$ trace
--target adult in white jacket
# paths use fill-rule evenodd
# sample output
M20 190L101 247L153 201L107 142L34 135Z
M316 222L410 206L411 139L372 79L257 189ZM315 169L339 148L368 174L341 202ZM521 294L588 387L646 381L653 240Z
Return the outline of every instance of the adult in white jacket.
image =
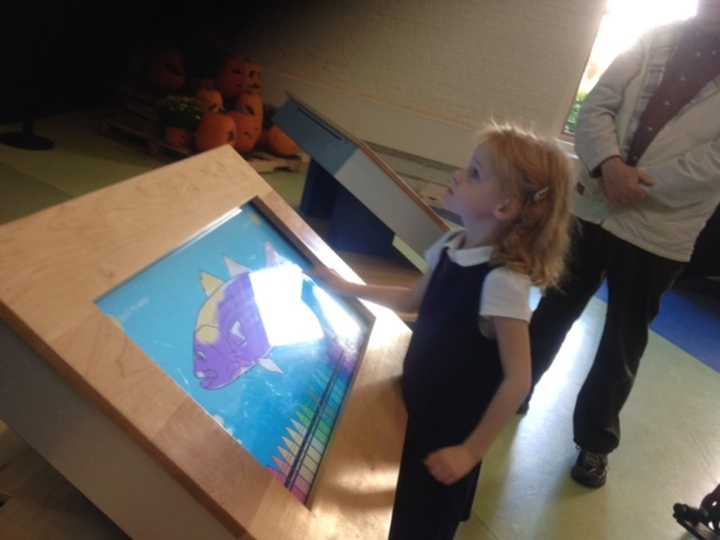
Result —
M651 31L609 67L587 98L578 118L575 148L583 166L578 178L575 214L579 219L571 253L568 278L561 292L551 292L543 298L531 322L534 383L541 377L558 351L565 336L603 280L607 277L609 296L606 322L594 363L579 394L574 413L574 440L581 449L571 475L576 481L593 488L606 483L607 456L620 442L619 414L629 394L647 342L649 325L659 310L660 298L682 271L692 253L696 238L720 201L720 0L700 0L696 18Z

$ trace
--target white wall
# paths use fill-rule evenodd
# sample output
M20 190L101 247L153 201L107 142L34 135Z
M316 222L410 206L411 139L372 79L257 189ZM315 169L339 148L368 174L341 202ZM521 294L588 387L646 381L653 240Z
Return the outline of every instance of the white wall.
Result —
M253 29L242 48L265 66L266 102L282 103L285 89L291 91L363 139L456 166L465 161L472 147L472 133L490 117L518 121L546 134L559 135L599 25L604 0L363 0L318 0L297 2L278 8L270 8L253 16Z

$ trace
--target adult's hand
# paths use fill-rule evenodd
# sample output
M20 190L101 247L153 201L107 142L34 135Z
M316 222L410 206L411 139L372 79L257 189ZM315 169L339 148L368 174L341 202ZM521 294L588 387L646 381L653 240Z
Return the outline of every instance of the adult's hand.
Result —
M603 191L610 204L614 206L626 206L638 203L645 199L648 195L647 188L654 185L654 180L643 171L635 167L629 166L618 156L607 159L601 166L602 179L601 184Z

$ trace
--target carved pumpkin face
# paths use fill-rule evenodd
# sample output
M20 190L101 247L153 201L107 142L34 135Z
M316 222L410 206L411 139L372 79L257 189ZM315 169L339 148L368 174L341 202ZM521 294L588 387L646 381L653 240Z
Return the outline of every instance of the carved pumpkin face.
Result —
M263 88L262 71L261 66L258 64L250 62L246 60L243 64L244 76L244 91L258 94L262 93Z
M161 93L165 94L177 92L184 86L186 78L183 58L180 52L176 50L161 50L153 53L150 58L148 65L148 80L153 89Z
M243 92L238 98L235 103L235 108L236 110L252 116L255 120L258 131L262 128L263 122L263 108L262 97L258 94Z
M196 94L196 98L203 112L211 111L216 112L220 112L223 108L223 98L219 91L212 89L204 88L200 88Z
M243 90L244 78L245 73L243 59L238 56L229 56L215 81L217 89L225 99L235 98L240 95Z
M236 128L235 123L231 117L227 115L210 111L204 114L199 126L195 135L195 140L197 149L202 152L226 144L230 144L234 146L236 139Z
M235 121L237 136L236 135L235 149L241 153L248 153L254 149L261 135L261 131L256 119L252 115L237 111L232 111L227 114Z

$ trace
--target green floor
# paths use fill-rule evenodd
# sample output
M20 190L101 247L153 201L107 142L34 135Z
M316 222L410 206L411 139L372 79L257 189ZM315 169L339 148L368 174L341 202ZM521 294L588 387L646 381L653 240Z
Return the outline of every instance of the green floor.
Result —
M569 480L568 471L575 457L571 428L573 400L586 372L601 331L605 305L594 299L574 328L555 363L535 393L529 413L506 430L485 461L471 520L460 529L459 540L574 540L629 539L675 540L689 538L670 516L674 501L696 503L720 481L720 434L718 416L720 376L656 334L652 334L635 389L623 413L623 444L611 457L608 486L596 491L585 490ZM0 222L5 222L162 165L163 160L150 157L131 144L98 136L94 115L71 114L38 122L37 131L54 139L58 147L51 152L35 153L0 146ZM302 174L276 173L264 176L292 205L297 206L302 190Z
M133 140L121 138L109 138L98 134L102 113L93 111L67 114L37 121L36 133L53 139L56 145L54 150L47 152L31 152L0 145L0 224L63 201L143 173L172 161L164 156L150 156ZM264 178L294 206L299 204L302 191L303 174L278 171L271 174L264 174ZM12 130L17 126L0 126L0 132Z
M568 472L576 456L572 441L572 413L574 401L599 340L605 311L605 303L594 298L582 317L573 328L552 367L536 390L528 415L506 431L491 452L480 480L473 516L457 537L462 540L559 539L599 540L604 539L689 539L672 519L672 505L678 501L696 503L720 481L720 434L717 415L720 392L720 375L653 332L633 392L622 414L623 440L619 449L611 455L608 482L604 488L597 490L584 489L569 479Z

